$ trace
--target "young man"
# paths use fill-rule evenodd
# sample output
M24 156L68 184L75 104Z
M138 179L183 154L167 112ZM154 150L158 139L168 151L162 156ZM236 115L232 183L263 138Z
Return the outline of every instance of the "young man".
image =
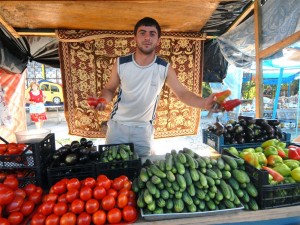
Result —
M95 108L100 110L104 110L107 103L113 99L116 89L120 87L117 99L114 105L108 125L106 137L106 144L126 143L130 142L134 143L135 150L141 157L151 155L151 147L154 135L154 131L152 123L155 118L155 113L161 90L165 82L181 101L190 106L205 109L211 109L214 103L214 93L205 99L187 90L179 81L174 70L170 64L156 55L155 50L160 43L161 29L157 21L151 18L146 17L137 22L134 29L134 39L136 43L136 51L132 54L118 58L116 62L113 66L110 79L101 93L100 97L104 101Z

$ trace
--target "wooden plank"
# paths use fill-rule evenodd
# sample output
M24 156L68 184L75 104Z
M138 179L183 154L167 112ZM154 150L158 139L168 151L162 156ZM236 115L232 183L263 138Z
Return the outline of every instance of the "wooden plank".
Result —
M10 32L10 34L16 38L19 38L20 36L10 24L5 21L5 20L1 15L0 13L0 23L5 27L8 32Z
M300 40L300 31L297 31L297 32L284 39L269 47L259 52L259 58L261 58L262 59L272 55L282 49L289 46L290 45Z
M259 59L260 47L261 27L261 15L260 2L259 0L255 0L254 3L254 26L255 46L255 51L256 55L255 59L256 63L256 74L255 78L256 88L255 100L256 98L255 104L255 108L256 118L263 118L263 109L264 111L263 102L263 82L262 63L260 57Z

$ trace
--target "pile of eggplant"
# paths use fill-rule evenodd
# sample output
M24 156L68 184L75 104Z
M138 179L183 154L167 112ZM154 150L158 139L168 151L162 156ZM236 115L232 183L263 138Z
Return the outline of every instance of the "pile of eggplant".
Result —
M224 135L224 144L239 144L259 142L263 142L267 140L275 138L279 140L283 140L284 136L280 126L280 121L276 119L270 119L256 118L245 116L238 116L238 121L231 119L226 124L219 122L218 117L215 123L208 126L207 130L219 136Z
M85 138L81 138L79 142L75 140L70 143L72 144L66 144L55 151L55 152L52 156L53 163L53 167L62 166L72 166L72 165L88 163L94 161L98 161L100 158L100 154L93 142L94 141L88 140Z

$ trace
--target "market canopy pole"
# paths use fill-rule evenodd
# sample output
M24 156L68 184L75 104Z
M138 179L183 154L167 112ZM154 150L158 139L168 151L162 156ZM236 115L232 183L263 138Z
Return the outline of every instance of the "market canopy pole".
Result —
M256 86L256 90L255 99L256 97L255 105L256 117L258 118L262 118L263 116L263 112L264 108L263 107L263 103L262 98L263 100L263 95L262 68L262 59L258 56L260 56L260 50L261 24L261 9L260 0L255 0L254 3L254 27L255 45L255 49L256 69L256 74L255 78Z

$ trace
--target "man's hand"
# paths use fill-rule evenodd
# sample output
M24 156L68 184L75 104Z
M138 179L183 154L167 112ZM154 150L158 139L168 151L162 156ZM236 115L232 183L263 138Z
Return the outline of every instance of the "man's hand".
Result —
M107 103L106 99L102 98L103 97L98 98L94 97L88 97L88 99L87 100L89 105L94 109L100 110L101 111L105 110L105 108L107 104Z

